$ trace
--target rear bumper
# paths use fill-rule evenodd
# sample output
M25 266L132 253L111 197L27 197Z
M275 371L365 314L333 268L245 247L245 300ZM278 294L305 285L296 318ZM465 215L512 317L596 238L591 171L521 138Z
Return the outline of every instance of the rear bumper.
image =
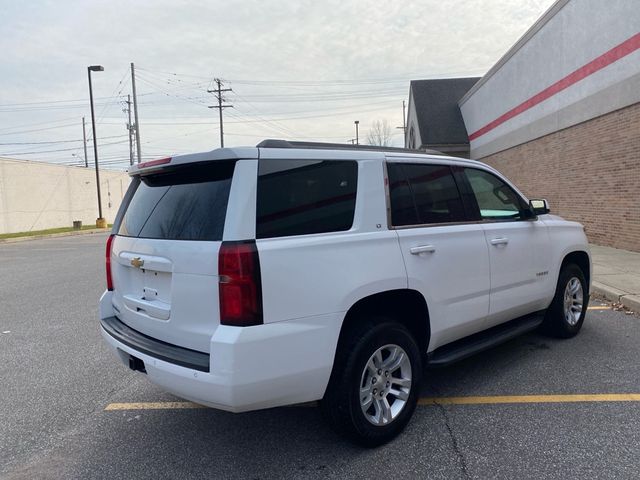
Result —
M154 348L164 347L168 345L136 332L143 337L143 344L137 344L128 337L114 336L111 330L114 322L107 318L101 319L103 337L124 364L129 366L129 355L133 355L144 362L148 379L165 390L178 396L204 405L232 412L239 412L312 401L322 398L330 376L342 318L342 314L333 314L249 327L236 327L218 326L210 342L209 372L175 363L175 357L167 355L167 350L161 350L165 354L163 359L153 348L145 348L149 341L158 343L152 344ZM191 352L204 354L174 346L169 346L182 350L181 354Z
M109 317L101 319L101 325L103 330L120 343L132 348L138 352L146 354L150 356L173 364L203 372L209 372L210 366L210 355L206 353L200 352L170 344L150 337L139 332L131 328L115 317Z

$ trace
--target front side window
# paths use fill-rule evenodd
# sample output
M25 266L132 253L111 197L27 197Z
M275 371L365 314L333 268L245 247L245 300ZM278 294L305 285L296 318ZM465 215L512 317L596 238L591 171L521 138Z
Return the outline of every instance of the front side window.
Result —
M387 167L391 208L392 226L398 226L460 222L466 220L464 206L450 167L445 165L435 165L402 163L389 163Z
M348 230L352 227L355 209L358 165L356 161L313 161L291 160L261 160L259 164L257 192L256 238L268 238L342 231Z
M496 176L488 172L482 170L471 168L465 168L464 172L477 202L480 213L481 219L501 220L520 219L528 207L518 194L508 185Z

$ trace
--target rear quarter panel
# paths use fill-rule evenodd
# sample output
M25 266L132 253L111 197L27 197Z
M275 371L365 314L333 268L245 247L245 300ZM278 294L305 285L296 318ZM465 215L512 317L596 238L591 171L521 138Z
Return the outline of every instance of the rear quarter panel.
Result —
M265 323L346 311L358 300L374 293L407 287L407 279L395 232L386 231L381 232L310 235L302 237L258 240L258 246L261 267L264 317Z

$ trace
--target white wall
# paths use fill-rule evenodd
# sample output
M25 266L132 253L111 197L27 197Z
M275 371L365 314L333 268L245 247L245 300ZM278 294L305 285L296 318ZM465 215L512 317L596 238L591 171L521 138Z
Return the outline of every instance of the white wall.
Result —
M95 224L98 213L95 170L91 168L69 167L39 162L6 159L0 158L0 233L10 233L71 226L74 220L81 220L84 225ZM124 172L108 170L100 170L100 177L103 214L109 224L113 222L123 197L129 184L129 176Z
M640 0L559 0L487 74L459 103L470 136L504 114L610 50L640 34ZM514 146L640 101L640 48L631 53L474 139L470 141L472 158L480 158Z

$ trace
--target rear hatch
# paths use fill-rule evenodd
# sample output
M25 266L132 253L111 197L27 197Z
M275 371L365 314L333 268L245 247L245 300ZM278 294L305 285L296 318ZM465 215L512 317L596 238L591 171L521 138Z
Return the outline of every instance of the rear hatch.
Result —
M128 196L128 201L114 228L116 235L112 244L111 260L114 291L112 303L117 317L130 327L148 336L179 346L209 353L209 341L220 320L218 282L218 254L221 243L235 161L217 161L164 168L150 173L134 176Z

